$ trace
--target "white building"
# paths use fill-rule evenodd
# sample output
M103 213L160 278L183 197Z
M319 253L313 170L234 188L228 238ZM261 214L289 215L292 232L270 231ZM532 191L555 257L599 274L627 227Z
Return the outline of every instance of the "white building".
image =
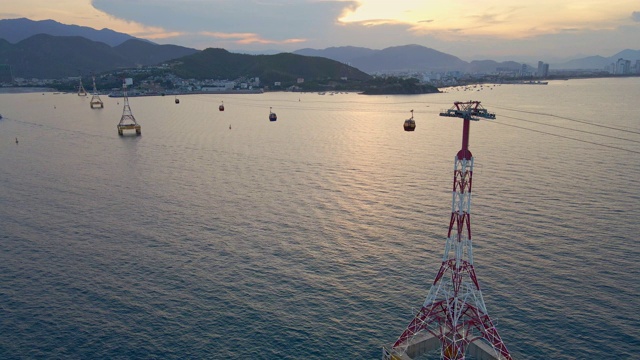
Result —
M622 75L631 73L631 62L630 60L626 60L622 58L619 58L616 63L615 74Z

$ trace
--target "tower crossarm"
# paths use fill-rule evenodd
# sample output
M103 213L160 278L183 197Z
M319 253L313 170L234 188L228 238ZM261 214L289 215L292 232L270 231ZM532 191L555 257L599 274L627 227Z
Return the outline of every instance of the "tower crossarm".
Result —
M481 118L490 119L495 119L495 113L488 112L485 108L480 105L480 101L476 101L460 102L456 101L453 106L449 109L440 112L439 116L449 117L468 118L469 120L473 120L477 121Z

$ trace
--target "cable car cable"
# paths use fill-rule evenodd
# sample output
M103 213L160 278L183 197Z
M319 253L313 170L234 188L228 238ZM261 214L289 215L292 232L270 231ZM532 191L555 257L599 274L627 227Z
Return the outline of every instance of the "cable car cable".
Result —
M636 131L628 129L623 129L614 127L590 122L552 114L537 112L516 109L497 106L494 105L491 107L496 108L512 111L544 116L553 117L565 120L572 121L585 124L609 129L637 134L640 134L640 131Z
M526 119L523 119L501 114L500 117L503 118L508 118L521 121L525 121L531 123L563 129L568 130L589 134L594 135L620 140L632 142L640 144L640 141L636 140L628 139L609 135L601 134L584 130L570 128L557 125L542 123L544 122L539 122Z
M532 129L515 125L503 123L493 120L492 121L488 121L489 123L503 125L531 131L543 134L577 141L595 145L609 148L613 149L620 150L632 153L640 154L640 151L631 150L604 144L602 144L585 140L573 138L572 137L556 134L551 133L539 130Z

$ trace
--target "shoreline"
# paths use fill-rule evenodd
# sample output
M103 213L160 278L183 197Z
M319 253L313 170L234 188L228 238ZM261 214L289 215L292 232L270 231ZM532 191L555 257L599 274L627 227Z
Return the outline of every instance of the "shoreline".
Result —
M189 95L212 94L261 94L265 92L261 89L257 90L237 90L215 91L199 91L179 92L157 93L135 93L127 94L128 97L136 97L159 96L176 96ZM107 96L111 98L122 98L124 93L120 92L110 92Z

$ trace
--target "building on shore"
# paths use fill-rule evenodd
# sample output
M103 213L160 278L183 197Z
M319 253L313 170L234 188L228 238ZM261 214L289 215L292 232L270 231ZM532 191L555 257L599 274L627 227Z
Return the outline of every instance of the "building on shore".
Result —
M541 77L543 78L548 76L549 70L549 64L541 61L538 62L537 74L536 72L537 77Z

